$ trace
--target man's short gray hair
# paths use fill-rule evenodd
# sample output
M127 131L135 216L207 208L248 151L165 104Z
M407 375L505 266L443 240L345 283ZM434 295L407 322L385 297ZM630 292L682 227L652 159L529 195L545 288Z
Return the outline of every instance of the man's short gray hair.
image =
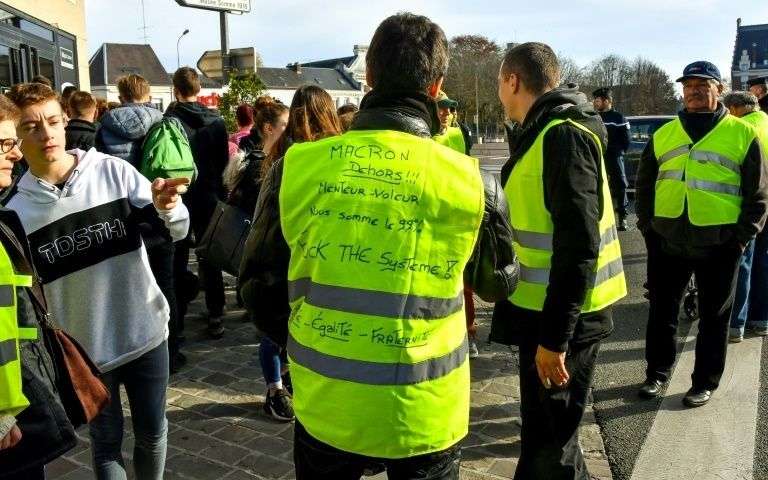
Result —
M759 105L757 97L752 93L744 91L735 91L724 95L722 101L726 108L735 107L744 107L750 111L757 111Z

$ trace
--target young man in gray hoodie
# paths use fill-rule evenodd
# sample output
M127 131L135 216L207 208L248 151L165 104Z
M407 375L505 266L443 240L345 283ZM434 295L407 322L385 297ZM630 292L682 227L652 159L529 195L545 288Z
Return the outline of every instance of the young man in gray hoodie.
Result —
M30 243L33 262L42 282L54 320L79 341L103 372L102 379L111 393L111 404L90 423L94 468L97 478L126 478L122 456L123 416L120 398L120 384L124 385L129 398L135 435L134 464L137 479L162 479L165 461L167 430L165 399L168 376L168 330L169 306L152 274L137 219L153 213L159 217L174 240L185 238L189 225L189 214L178 196L186 190L189 179L157 179L152 184L127 162L96 151L66 150L63 113L53 90L40 84L19 84L8 95L22 112L18 133L29 170L19 181L17 190L6 205L18 213Z

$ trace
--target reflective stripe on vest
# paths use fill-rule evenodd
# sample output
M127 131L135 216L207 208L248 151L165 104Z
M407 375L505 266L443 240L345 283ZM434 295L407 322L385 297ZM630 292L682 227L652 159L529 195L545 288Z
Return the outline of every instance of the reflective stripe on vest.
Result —
M736 223L741 211L741 168L749 147L755 138L755 129L745 122L727 114L711 131L694 145L678 118L662 126L654 133L653 140L654 151L659 167L655 189L654 212L656 217L676 218L686 212L691 223L698 226L704 226Z
M376 458L405 458L443 450L459 442L467 434L469 407L469 365L463 299L463 270L476 243L484 208L483 187L477 161L429 139L392 131L351 131L337 137L291 146L284 159L279 205L282 230L291 251L288 275L290 309L288 351L291 362L295 415L312 437L342 450Z
M288 282L289 301L293 302L303 297L305 302L317 307L366 315L419 319L441 319L462 309L464 295L462 290L455 298L439 298L400 294L346 287L319 284L314 282L309 278L303 278Z
M543 186L543 139L549 129L564 122L564 120L553 120L544 128L530 148L515 164L505 187L510 213L510 221L513 233L513 243L521 264L520 282L517 289L509 298L512 303L523 308L541 311L546 298L546 292L550 277L554 230L550 214L545 205ZM594 273L587 281L588 292L582 308L583 312L597 311L614 303L626 294L626 287L619 243L608 185L604 180L600 186L604 207L599 223L600 239L599 253ZM592 132L575 122L567 121L572 125L590 134L599 147L601 142ZM601 161L602 179L607 178L604 166Z
M464 135L460 127L447 127L446 131L442 134L435 135L433 139L442 145L446 146L460 153L465 154L466 152L466 145Z
M37 329L21 328L17 312L17 287L31 286L32 280L30 276L16 274L11 260L4 247L0 243L0 412L4 412L15 416L30 404L22 391L21 361L19 354L19 339L34 339L37 335Z

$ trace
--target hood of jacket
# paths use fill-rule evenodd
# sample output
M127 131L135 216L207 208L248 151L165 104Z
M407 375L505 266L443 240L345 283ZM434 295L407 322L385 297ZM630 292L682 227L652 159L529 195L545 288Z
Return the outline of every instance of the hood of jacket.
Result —
M100 126L108 131L115 136L131 141L143 139L153 125L162 119L163 115L161 111L147 104L125 104L105 113L101 120Z
M70 176L61 189L50 183L33 175L29 170L21 177L17 185L17 194L23 195L35 203L44 204L54 204L62 198L76 196L85 188L86 184L85 178L90 170L99 162L111 157L93 148L87 151L77 149L67 152L76 156L76 165Z
M95 134L97 129L97 125L91 122L85 120L77 119L70 119L67 124L66 130L74 132L86 132Z
M221 119L219 112L215 109L211 109L198 102L174 102L170 108L166 111L166 115L174 116L178 118L189 127L195 130Z
M541 131L552 119L571 119L585 126L599 137L604 147L607 143L607 132L599 115L583 93L578 90L578 86L574 84L569 84L557 88L539 97L529 111L523 123L512 131L513 136L510 140L510 151L513 156L520 156L529 148Z

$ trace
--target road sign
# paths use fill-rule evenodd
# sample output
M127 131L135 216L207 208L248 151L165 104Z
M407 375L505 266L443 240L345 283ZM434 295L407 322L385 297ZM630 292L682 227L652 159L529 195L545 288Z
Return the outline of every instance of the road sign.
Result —
M197 67L203 74L212 79L221 80L224 78L222 67L222 59L221 50L204 51L204 53L197 62ZM230 66L230 70L236 70L240 72L250 71L254 71L255 67L255 49L252 47L236 48L229 50Z
M246 12L250 12L250 0L176 0L176 3L182 6L187 7L218 11L231 12L238 12L242 13Z

